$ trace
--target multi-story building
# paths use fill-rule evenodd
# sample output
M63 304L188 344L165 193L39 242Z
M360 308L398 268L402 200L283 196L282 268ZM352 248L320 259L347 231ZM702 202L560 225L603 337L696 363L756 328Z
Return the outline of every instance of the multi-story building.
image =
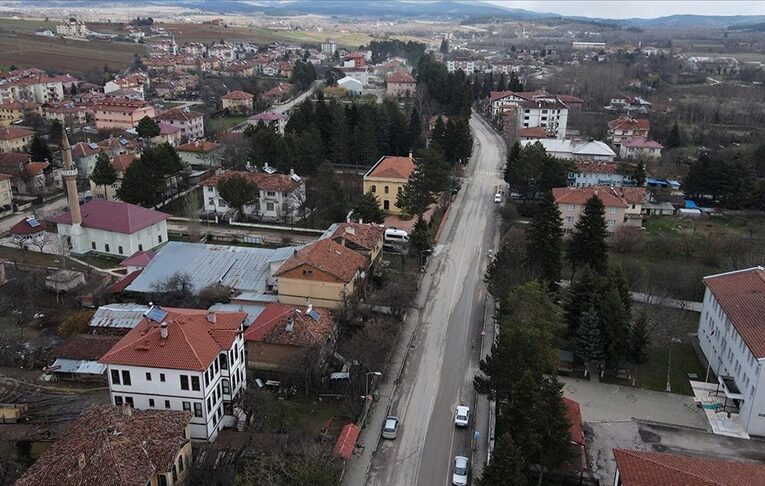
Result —
M446 61L446 63L448 72L456 72L457 70L461 70L468 74L472 74L476 68L476 64L474 60L468 57L455 57Z
M304 205L306 198L305 182L293 171L289 174L281 174L262 172L246 172L227 171L203 181L204 190L203 195L205 211L209 213L224 214L233 211L220 196L217 190L217 185L221 179L231 175L239 175L255 183L259 191L259 197L257 203L243 207L244 216L258 219L274 221L292 221L298 217Z
M71 18L64 21L56 26L56 33L61 36L78 37L83 37L87 36L90 32L85 23Z
M180 486L187 482L193 459L189 427L191 413L171 410L134 410L128 407L115 407L107 405L93 405L86 409L36 461L15 484L19 486L76 486L88 484L98 484L118 486L138 485L161 486Z
M46 104L42 106L43 117L48 121L58 120L63 126L80 125L86 123L87 117L87 110L85 106L78 106L71 103L65 104Z
M13 195L12 190L12 186L11 182L12 176L7 174L0 173L0 210L4 210L9 208L12 204Z
M397 205L397 196L403 189L415 167L414 160L410 153L409 157L391 156L384 156L364 175L363 182L363 189L364 193L372 193L376 198L383 210L392 214L400 214L401 210Z
M204 137L204 114L188 110L188 108L174 108L162 113L156 117L157 122L162 122L181 129L181 138L183 142L199 139Z
M140 100L133 100L125 98L110 98L100 101L95 108L95 123L96 129L102 130L111 129L128 129L136 127L141 119L145 116L155 118L155 111L153 107Z
M550 155L557 158L574 160L585 162L612 162L616 156L615 152L605 143L598 141L576 141L568 139L542 138L538 139L527 139L520 142L523 148L531 144L540 143Z
M622 141L620 145L620 157L623 159L659 159L661 156L661 152L664 147L659 143L654 141L641 138L630 138Z
M96 199L104 199L108 201L113 201L118 200L117 195L117 191L121 186L126 170L135 160L136 156L132 154L123 154L112 157L111 164L117 174L117 178L114 183L104 186L99 186L89 179L91 192Z
M414 96L416 89L416 81L408 72L398 71L387 77L386 82L386 95L393 97L398 97L402 96L409 97Z
M564 188L553 188L553 196L561 215L564 234L570 235L573 231L577 222L583 213L587 201L594 196L599 198L604 205L607 230L612 233L621 226L635 226L640 227L642 223L641 210L645 200L645 188L617 188L602 186L578 187L571 186Z
M624 171L620 170L619 164L612 162L603 163L601 162L581 162L576 164L575 170L568 173L568 185L576 187L602 186L625 187L631 187L635 185L635 181L632 175Z
M197 140L179 145L177 145L176 150L183 163L195 167L219 167L222 154L222 145L217 143L204 140Z
M235 57L235 53L233 47L226 43L214 43L208 47L207 52L207 56L217 58L222 60L228 62L234 61Z
M622 115L618 119L612 120L608 122L608 137L612 144L617 146L628 139L634 139L638 138L647 139L649 135L650 123L648 119L636 119L626 115Z
M512 123L515 118L515 129L539 127L543 128L560 139L565 138L567 126L568 112L568 106L560 100L558 96L550 94L543 90L531 92L523 92L503 91L490 93L490 107L493 117L501 116L506 112L512 112L507 122Z
M751 268L704 277L705 292L698 330L699 345L708 363L710 371L717 377L719 388L729 404L737 405L738 418L748 434L760 436L765 435L765 315L765 268L758 266Z
M183 410L194 413L190 423L191 439L214 441L221 429L236 425L235 404L246 387L245 351L243 335L246 312L214 312L192 309L162 309L155 306L145 313L144 319L122 338L99 362L106 365L112 404L126 404L141 410L154 409Z
M326 55L330 56L335 54L334 53L336 52L337 48L336 42L333 40L327 40L327 41L321 44L321 52Z
M253 106L253 100L254 96L252 94L239 90L233 90L235 91L230 91L221 97L222 105L222 109L234 112L247 113L251 113Z
M41 106L33 102L28 102L8 101L0 104L0 126L6 127L15 122L23 120L26 115L33 114L42 115Z
M63 82L59 79L49 77L43 74L35 74L27 76L12 78L0 85L0 102L19 101L32 101L39 104L62 101L64 97L63 94Z
M33 131L15 127L8 127L4 128L0 128L0 152L25 152L27 149L34 135ZM39 163L43 161L35 161Z
M248 124L257 126L261 122L281 134L284 134L288 117L287 115L270 111L269 111L259 113L248 118Z

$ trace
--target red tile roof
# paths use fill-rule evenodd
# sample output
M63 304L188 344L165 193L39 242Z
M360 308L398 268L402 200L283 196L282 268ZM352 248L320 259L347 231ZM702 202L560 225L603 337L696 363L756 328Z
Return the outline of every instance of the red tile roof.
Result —
M136 157L134 154L122 154L114 157L111 164L115 171L119 172L123 172L135 161Z
M214 176L205 180L202 184L206 186L215 187L221 179L231 175L237 175L242 176L256 184L259 190L282 192L291 192L297 189L305 183L302 179L296 181L289 174L271 174L260 172L230 171L225 171L223 174Z
M12 226L9 231L13 235L17 235L19 236L35 234L37 233L46 231L47 227L45 223L38 221L39 224L36 226L30 226L28 218L24 218Z
M570 425L570 436L571 440L576 446L578 450L578 457L572 459L564 465L565 469L581 471L587 470L587 466L585 446L585 440L582 422L581 410L578 402L564 397L563 399L566 407L566 415Z
M219 148L221 145L213 142L205 141L195 141L184 144L177 146L175 150L179 152L202 153L209 153Z
M141 230L161 221L168 219L169 215L152 209L117 201L108 201L95 199L81 205L82 223L83 227L98 229L126 234L131 234ZM71 224L71 213L67 211L51 219L52 223Z
M604 186L593 186L589 187L574 187L556 188L552 189L556 204L565 204L584 205L594 194L601 200L605 207L619 207L626 208L627 204L620 196L616 195L612 192L612 188Z
M182 131L180 127L179 127L164 123L159 122L158 125L160 129L160 136L163 135L168 135Z
M32 131L15 127L5 127L0 129L0 140L10 140L25 137L31 137L35 133Z
M85 360L94 361L99 359L109 351L121 338L118 336L105 336L84 334L71 337L53 348L50 353L52 358L61 358L77 360Z
M249 120L258 121L270 121L285 120L289 117L283 114L274 112L263 112L257 114L250 117Z
M121 266L145 266L156 256L157 252L153 250L146 251L139 251L135 253L121 262L120 263Z
M571 95L558 95L557 98L562 102L565 104L583 104L584 100L578 97Z
M244 338L249 341L261 341L267 343L305 347L317 344L324 344L334 329L335 323L330 311L323 308L313 308L312 310L319 317L318 321L307 315L307 307L292 306L276 303L270 303L244 333ZM292 331L288 330L287 326L290 320L292 321Z
M393 156L383 156L372 168L365 177L374 177L407 180L414 169L415 165L413 159L409 157Z
M188 121L204 117L202 113L191 111L187 111L183 109L179 108L174 108L164 112L156 117L157 120L178 121Z
M106 354L98 361L104 364L135 366L200 371L205 371L221 351L226 351L230 349L247 315L243 312L215 312L215 323L208 321L208 310L163 308L168 314L166 318L168 335L166 339L160 336L160 324L145 318L125 336Z
M222 96L222 99L235 100L252 100L255 96L251 94L240 90L234 90L229 92Z
M517 130L517 137L534 138L546 138L550 136L550 132L549 132L543 127L525 127Z
M615 163L589 162L576 162L576 168L577 172L582 173L612 174L617 173L619 165Z
M352 281L357 271L365 269L368 262L368 258L333 241L324 239L310 244L297 251L287 260L281 266L274 275L279 276L290 270L297 268L303 265L311 266L334 277L343 282L347 283Z
M402 71L398 71L388 76L386 80L388 84L409 84L416 83L416 81L411 75L407 73Z
M619 129L636 130L648 130L650 127L650 123L648 119L637 119L624 115L622 115L617 119L609 121L608 125L610 129L614 129L619 128Z
M661 149L663 149L663 145L657 142L652 140L648 140L644 138L630 138L622 142L622 145L627 147L636 148Z
M765 358L765 293L765 267L754 267L748 269L708 276L703 279L704 284L711 292L740 336L757 359Z
M341 244L345 240L365 250L370 251L377 247L383 241L385 230L383 226L370 224L352 223L346 222L340 224L329 239Z
M115 407L108 405L95 405L86 409L59 438L24 474L15 484L19 486L79 486L87 484L118 486L144 486L158 473L170 473L179 450L190 440L186 436L186 429L192 417L191 412L168 410L134 410L129 407Z
M614 188L619 195L629 204L646 204L646 189L642 187L621 187L619 188Z
M334 455L347 460L352 456L361 428L353 423L349 423L343 427L333 450Z
M129 274L111 285L107 289L107 293L118 294L122 292L142 273L143 269L139 269Z
M752 486L765 485L765 464L744 463L707 458L683 456L672 454L642 451L614 449L614 455L623 486L739 486L743 485Z

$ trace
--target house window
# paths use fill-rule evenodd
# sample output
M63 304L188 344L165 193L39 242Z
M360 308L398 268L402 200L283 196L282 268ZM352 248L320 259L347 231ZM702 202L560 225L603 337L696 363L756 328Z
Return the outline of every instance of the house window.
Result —
M165 382L165 375L164 373L160 373L160 380L161 382Z
M208 204L212 206L216 205L215 204L215 199L213 197L209 197L211 198L208 198Z
M566 209L568 211L573 211L574 209L574 205L572 204L567 204Z
M165 400L164 404L166 409L170 409L171 407L170 402L169 400Z
M191 411L191 403L187 401L183 401L182 404L183 410L186 411Z
M191 382L192 390L196 391L200 391L200 380L198 376L192 376L191 378Z
M119 406L123 405L123 400L122 396L115 395L114 398L114 400L115 406Z
M154 399L149 399L149 407L153 408L155 407L155 403Z
M131 384L131 379L130 372L127 370L122 370L122 379L123 385L128 386L132 385Z
M274 209L274 203L268 202L267 204L266 202L266 207L267 211L273 211Z
M615 207L611 207L609 208L608 209L610 214L614 214L616 213L616 209Z
M104 245L105 251L106 252L110 252L110 248L108 243Z
M97 249L96 244L96 242L91 242L91 247L94 251L95 250Z
M134 408L134 401L132 397L125 397L125 403L132 408Z
M207 403L207 409L210 410L211 410L212 406L211 408L211 400L208 396L206 403Z
M227 357L225 354L221 354L220 356L219 354L219 360L220 368L223 369L228 369Z
M184 375L180 375L180 385L182 390L189 390L189 383L188 376Z
M567 223L573 223L574 219L572 216L566 216L566 218L565 218Z
M272 191L267 191L267 196L276 196L276 192Z
M158 243L162 243L162 235L160 235L162 234L158 235L157 240L158 238Z
M609 219L608 222L608 226L615 226L615 222L617 222L613 219Z
M123 248L122 246L118 246L118 252L121 256L123 253Z
M168 483L166 475L162 474L159 474L158 477L158 485L161 486L168 486Z
M139 244L138 246L138 250L141 251L143 251L143 247L142 244Z
M112 384L115 385L119 385L121 384L119 371L115 369L111 370L111 374Z
M194 413L195 417L202 417L202 404L200 403L195 402L194 405Z
M376 185L372 185L371 187L371 191L372 193L376 193Z
M230 394L230 384L228 379L223 379L222 382L222 393L225 394Z
M383 209L387 211L388 210L390 209L390 202L388 200L384 200L383 203Z
M145 373L146 377L146 381L152 381L152 378L151 373L147 372Z
M384 186L384 193L387 194L389 193L389 186Z

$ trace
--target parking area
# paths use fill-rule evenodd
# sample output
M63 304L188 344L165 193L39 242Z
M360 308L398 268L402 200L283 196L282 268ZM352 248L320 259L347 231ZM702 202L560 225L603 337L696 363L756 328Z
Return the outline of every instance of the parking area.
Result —
M649 423L636 420L589 422L584 425L588 463L590 468L602 483L608 485L613 484L615 469L615 463L612 452L614 448L670 453L694 456L709 456L719 459L743 462L765 462L765 442L758 440L749 440L717 435L698 429L671 426Z
M709 426L704 412L696 406L693 397L671 393L653 391L618 385L592 382L578 378L560 377L563 387L564 396L580 403L583 422L615 421L637 419L696 428L706 430Z

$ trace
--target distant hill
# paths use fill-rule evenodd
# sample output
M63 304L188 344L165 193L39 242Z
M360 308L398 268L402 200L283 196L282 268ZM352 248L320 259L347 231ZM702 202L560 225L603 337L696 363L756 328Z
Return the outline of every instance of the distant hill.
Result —
M765 22L765 16L759 15L745 16L741 15L731 16L698 15L688 14L659 17L651 19L643 19L637 18L616 20L615 22L625 25L639 27L701 27L724 28L730 26L745 24L752 24L761 22Z

